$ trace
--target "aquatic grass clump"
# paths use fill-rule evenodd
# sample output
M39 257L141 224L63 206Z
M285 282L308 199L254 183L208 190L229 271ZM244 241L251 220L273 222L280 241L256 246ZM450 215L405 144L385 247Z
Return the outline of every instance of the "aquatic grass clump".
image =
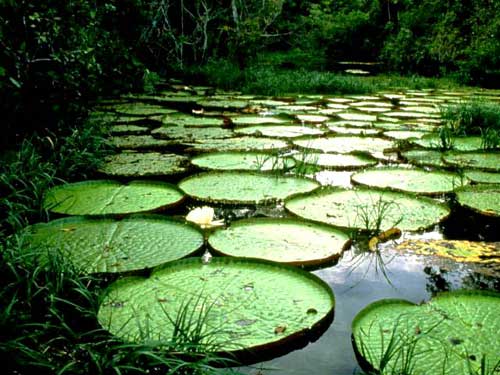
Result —
M480 135L482 140L482 147L485 149L493 149L500 146L500 104L477 99L473 99L453 105L446 106L441 108L441 116L444 121L443 131L440 131L440 138L444 137L446 132L449 138L451 135L460 136L465 136ZM447 144L449 142L444 142L443 145ZM453 148L448 146L446 149Z

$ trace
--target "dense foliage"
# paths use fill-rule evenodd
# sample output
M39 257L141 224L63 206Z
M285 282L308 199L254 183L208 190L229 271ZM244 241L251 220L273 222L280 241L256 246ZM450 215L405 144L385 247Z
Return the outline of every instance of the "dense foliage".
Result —
M5 0L0 3L0 104L8 134L32 128L42 129L78 112L92 98L119 90L141 89L153 70L168 75L218 59L234 61L240 68L262 63L278 65L283 68L298 68L320 70L330 70L338 60L382 61L385 68L400 72L433 76L452 75L468 84L497 85L500 72L500 3L488 0L450 1L426 0L311 0L305 1L283 0L179 0L73 1L65 2L50 0L32 2Z

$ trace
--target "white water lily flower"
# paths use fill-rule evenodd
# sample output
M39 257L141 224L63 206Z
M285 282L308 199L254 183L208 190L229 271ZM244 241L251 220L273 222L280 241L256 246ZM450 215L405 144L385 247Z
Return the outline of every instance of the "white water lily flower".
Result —
M201 207L198 207L190 211L186 216L186 220L194 223L199 225L203 228L207 228L224 225L223 220L214 220L214 210L212 207L205 206Z

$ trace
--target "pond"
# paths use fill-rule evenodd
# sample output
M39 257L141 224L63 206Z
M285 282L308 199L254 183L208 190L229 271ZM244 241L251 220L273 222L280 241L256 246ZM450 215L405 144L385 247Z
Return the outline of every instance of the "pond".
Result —
M335 297L334 320L313 343L285 354L270 349L259 358L268 359L278 352L281 356L240 368L245 374L346 374L361 373L352 344L352 323L358 313L373 302L388 298L404 299L417 304L428 300L438 292L461 289L500 291L500 208L500 149L483 151L480 138L457 138L452 149L444 150L439 133L441 108L472 98L500 102L500 93L492 91L464 91L420 90L377 93L369 96L290 96L279 98L266 98L219 91L206 87L172 85L170 89L153 95L133 95L99 103L91 118L109 123L111 144L116 147L117 154L109 157L99 172L105 181L88 182L55 189L47 195L45 206L56 213L74 215L118 215L154 211L175 220L149 236L162 246L177 248L172 256L148 255L147 250L130 265L128 256L106 255L114 260L100 259L99 250L86 251L90 260L84 262L80 253L74 255L88 272L127 272L150 268L187 256L231 254L233 250L243 257L261 257L294 265L319 277L308 281L331 287ZM216 218L224 227L204 229L204 243L193 225L182 227L189 212L203 206L211 206L215 215L192 221L210 228ZM141 231L145 224L132 218L125 224L108 223L110 233ZM59 235L76 236L80 219L64 219ZM270 340L276 335L292 333L292 325L277 325L280 320L269 323L275 327ZM258 323L258 318L238 317L239 330ZM320 322L314 315L329 314L326 309L307 308L312 322ZM106 249L131 246L123 239L107 242ZM108 303L109 307L124 307L126 298ZM379 233L397 228L395 237L385 238ZM245 284L244 292L258 287L252 283ZM170 298L154 295L159 302L166 302ZM322 245L333 238L337 241L322 249ZM160 225L156 215L148 225ZM94 224L83 221L87 232ZM259 246L265 248L264 255L257 255ZM190 280L206 278L195 273ZM293 296L293 291L273 291ZM149 242L145 235L136 241ZM227 234L228 238L219 239L221 233ZM307 324L296 331L307 330ZM251 345L264 345L258 340Z

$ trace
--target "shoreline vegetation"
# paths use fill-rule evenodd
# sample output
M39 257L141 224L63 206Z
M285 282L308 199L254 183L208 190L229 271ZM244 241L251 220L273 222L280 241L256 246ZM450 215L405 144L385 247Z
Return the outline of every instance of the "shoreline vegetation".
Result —
M52 256L44 266L32 261L34 249L26 248L22 232L28 225L49 220L49 215L41 207L44 192L53 185L92 177L106 155L112 152L105 139L108 131L102 122L87 117L96 101L133 92L151 93L173 78L186 83L194 82L253 95L274 96L290 94L368 94L378 91L404 89L455 89L476 91L500 87L500 2L476 0L464 4L459 0L443 3L436 0L384 1L380 0L336 1L327 0L311 1L185 1L181 7L168 0L108 0L97 3L80 0L68 2L8 0L0 3L0 105L3 120L0 165L0 358L7 374L201 374L238 373L216 367L234 364L231 359L208 355L202 344L195 340L179 343L180 347L159 348L158 343L134 344L120 341L98 328L96 315L103 290L111 280L81 275L60 256ZM466 104L446 112L449 133L480 134L490 146L500 144L499 105L491 106L483 113L478 106ZM377 61L375 74L358 76L336 71L335 61ZM488 118L483 129L474 128L467 114ZM189 320L196 313L185 310L184 317ZM180 321L181 332L186 321Z

